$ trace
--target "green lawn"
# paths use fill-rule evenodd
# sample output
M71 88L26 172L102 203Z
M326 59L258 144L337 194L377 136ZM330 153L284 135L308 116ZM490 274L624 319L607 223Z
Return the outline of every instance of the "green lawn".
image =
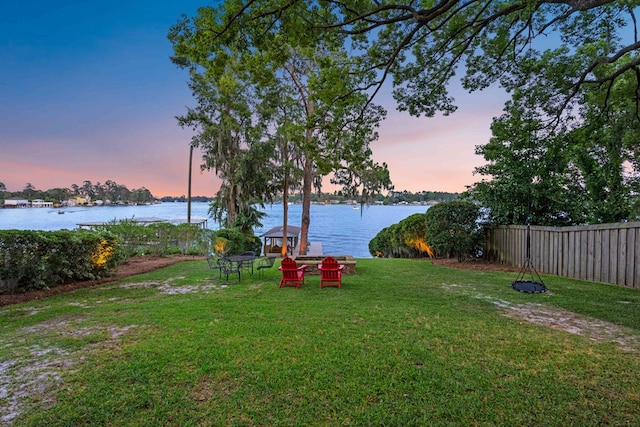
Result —
M217 286L205 261L184 262L149 274L28 303L0 308L0 425L25 426L272 426L347 425L370 426L480 425L531 426L568 425L640 425L640 291L543 275L549 292L545 294L521 294L510 289L515 273L482 272L438 267L429 262L394 259L358 259L357 274L344 277L342 289L318 287L319 277L309 276L301 289L277 287L279 276L276 268L227 287Z

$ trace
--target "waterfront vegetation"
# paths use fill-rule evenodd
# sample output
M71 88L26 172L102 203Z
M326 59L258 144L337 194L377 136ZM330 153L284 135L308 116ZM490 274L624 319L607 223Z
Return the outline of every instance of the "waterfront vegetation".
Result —
M480 223L480 208L471 202L462 200L453 200L438 204L430 208L424 214L416 213L392 225L381 230L369 243L369 250L372 256L388 257L416 258L425 256L446 258L455 257L461 262L471 258L475 258L482 253L484 236Z
M12 197L20 197L26 200L40 199L50 202L58 203L76 196L89 197L89 200L110 200L114 202L119 201L129 203L145 203L159 201L164 203L181 202L187 202L188 198L184 195L178 196L165 196L158 198L154 196L144 187L137 189L129 190L126 186L117 184L109 179L105 184L91 184L91 181L85 181L82 187L75 184L68 188L56 188L45 190L39 190L29 183L20 191L8 191L4 184L0 181L0 206L4 203L5 199ZM385 195L379 194L368 202L387 205L400 204L424 204L455 200L459 197L459 193L423 190L414 193L406 190L398 191L391 190ZM310 199L312 203L341 203L354 202L353 198L340 191L328 192L319 191L311 194ZM192 202L212 202L215 198L207 196L192 196ZM298 192L288 196L288 202L293 203L301 203L302 197ZM282 196L275 196L273 203L282 203Z
M121 259L116 238L112 234L92 232L85 230L32 231L14 230L0 230L0 293L19 292L48 288L59 284L100 278L109 275L110 271L116 267Z
M111 204L140 204L154 202L155 198L147 188L143 187L136 189L129 190L126 185L117 184L114 180L107 180L103 185L99 182L94 184L86 179L81 186L73 184L68 188L53 188L46 190L40 190L30 183L26 183L23 189L19 191L9 191L4 184L0 181L0 203L4 203L4 200L13 197L18 197L30 201L35 199L39 199L56 204L60 204L66 201L80 199L77 204L91 204L97 200Z
M101 278L108 275L120 264L137 255L165 256L175 254L204 255L214 250L218 243L223 243L224 253L237 254L247 251L258 253L262 250L261 239L251 234L245 234L236 229L207 230L190 224L176 225L164 222L142 225L130 220L121 220L94 227L94 231L84 230L68 230L46 231L0 230L0 293L18 292L45 289L70 282Z
M640 294L638 290L543 275L550 292L543 294L522 294L509 288L515 273L464 270L437 266L428 261L400 259L357 259L357 273L344 277L342 289L318 289L318 276L309 276L301 289L277 289L279 271L275 268L224 287L203 260L194 260L120 281L0 309L0 412L3 424L16 426L171 425L287 425L639 425L640 393Z

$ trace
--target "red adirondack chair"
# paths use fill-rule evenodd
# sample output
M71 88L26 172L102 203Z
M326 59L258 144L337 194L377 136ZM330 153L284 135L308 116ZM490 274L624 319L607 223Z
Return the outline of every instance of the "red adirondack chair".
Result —
M324 286L335 286L339 288L341 287L341 275L345 265L339 265L335 258L329 256L325 258L319 266L318 264L318 269L321 273L320 288Z
M286 257L282 260L280 268L278 269L282 271L282 277L280 282L279 287L280 288L284 286L293 286L297 288L302 284L304 284L304 275L307 267L306 263L298 267L293 259L289 257Z

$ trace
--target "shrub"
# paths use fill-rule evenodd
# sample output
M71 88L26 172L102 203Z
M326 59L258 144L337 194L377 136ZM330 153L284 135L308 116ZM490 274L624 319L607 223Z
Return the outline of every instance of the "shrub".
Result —
M227 229L221 229L212 233L211 238L210 251L215 252L216 243L224 241L225 242L224 249L224 254L239 254L246 251L251 251L257 254L261 254L262 243L260 238L252 234L243 233L237 228L229 228Z
M0 292L45 289L51 286L76 281L95 279L108 275L112 269L116 267L121 258L116 239L108 233L83 230L36 231L9 230L0 232Z
M430 243L439 257L456 257L460 262L465 260L468 256L475 256L481 247L483 237L478 221L480 213L479 207L472 203L467 201L454 200L437 204L429 209L425 214L426 230Z
M207 252L210 231L192 224L184 224L176 225L164 222L144 225L128 219L123 220L114 220L96 229L106 231L117 237L126 258L137 255L147 255L164 256L175 253L201 255Z
M132 220L124 219L122 220L113 220L102 225L96 228L96 230L101 231L108 232L114 235L117 239L122 251L123 256L125 260L140 253L142 248L149 238L148 229Z
M381 257L412 258L434 255L430 247L426 240L425 231L425 214L414 214L399 222L383 229L369 242L369 251L372 256Z
M392 233L392 225L383 229L369 242L368 246L370 254L375 257L388 257L392 251L392 241L391 237Z

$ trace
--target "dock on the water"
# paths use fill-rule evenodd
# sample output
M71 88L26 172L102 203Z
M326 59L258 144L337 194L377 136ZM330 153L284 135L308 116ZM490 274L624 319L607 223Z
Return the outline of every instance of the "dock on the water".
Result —
M184 224L188 222L188 218L181 218L167 219L152 217L140 217L127 219L116 220L108 222L86 222L77 224L78 228L83 229L92 229L105 226L116 225L120 222L130 222L136 225L145 225L161 223L169 223L176 225ZM207 218L191 218L190 223L204 229L207 229Z
M308 256L322 256L323 254L323 250L322 243L318 242L310 242L308 246L307 253ZM294 256L298 256L299 254L299 247L296 247L294 252Z

